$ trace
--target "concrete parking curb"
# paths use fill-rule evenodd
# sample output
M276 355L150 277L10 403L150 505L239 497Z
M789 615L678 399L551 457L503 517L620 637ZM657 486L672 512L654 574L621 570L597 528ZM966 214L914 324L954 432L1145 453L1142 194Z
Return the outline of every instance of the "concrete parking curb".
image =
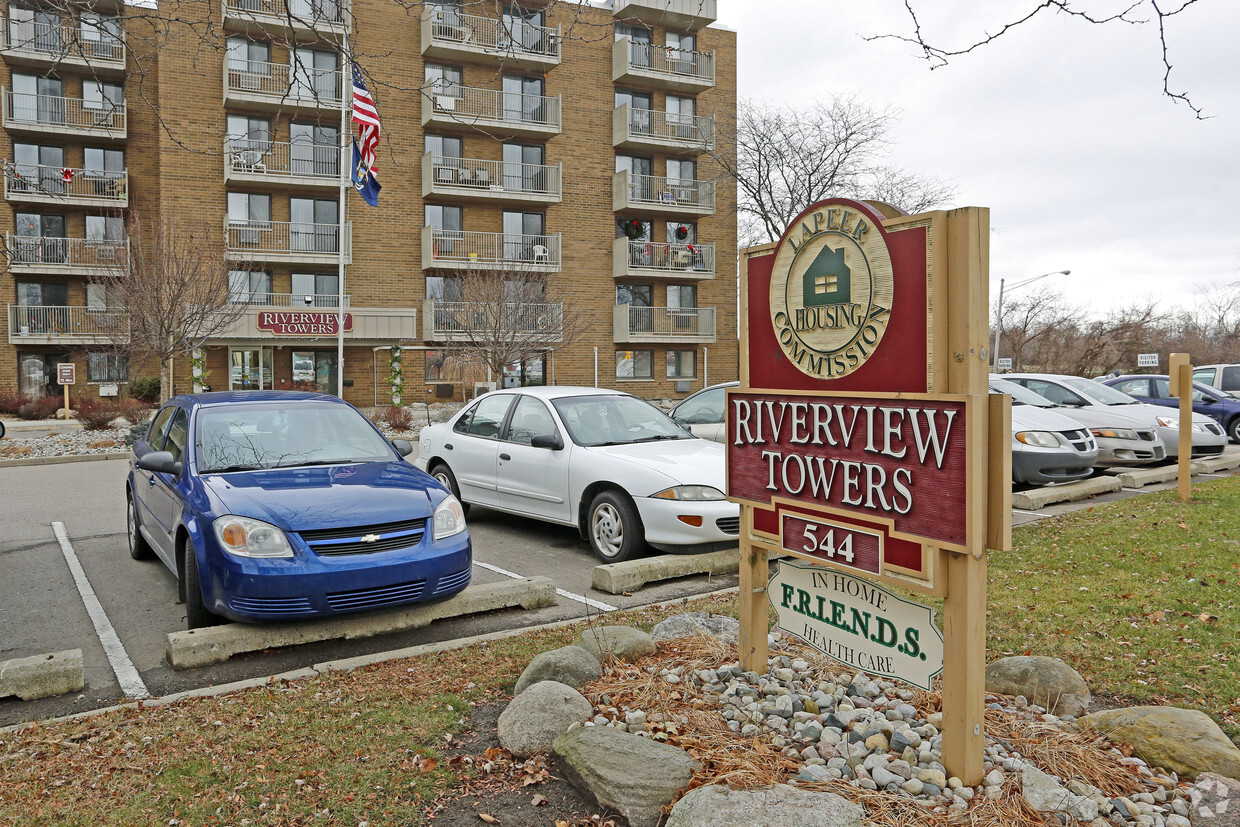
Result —
M555 584L547 577L535 577L492 584L472 585L451 599L437 603L412 606L404 610L357 617L343 617L307 623L269 625L231 624L168 634L165 659L175 669L186 669L224 662L236 654L327 640L356 639L423 627L436 620L517 606L528 609L547 607L556 604Z
M16 696L22 700L34 700L79 691L84 688L82 649L73 649L21 658L13 659L0 662L0 697Z
M1197 460L1193 462L1193 473L1213 473L1240 468L1240 454L1224 457L1216 457L1207 459Z
M697 574L719 574L735 572L739 566L740 553L739 548L701 554L687 555L662 555L646 558L596 566L593 571L592 588L610 594L622 594L635 592L650 582Z
M1120 491L1123 486L1117 477L1097 477L1077 482L1061 485L1048 486L1023 492L1012 492L1012 504L1014 508L1031 511L1036 511L1052 503L1076 501L1103 494Z
M1178 475L1178 465L1170 465L1165 467L1152 468L1126 469L1114 475L1125 488L1139 488L1150 485L1177 481Z
M125 452L113 452L97 454L63 455L44 457L34 457L22 459L12 459L0 460L0 468L9 467L49 465L100 460L124 459L130 456L130 452Z

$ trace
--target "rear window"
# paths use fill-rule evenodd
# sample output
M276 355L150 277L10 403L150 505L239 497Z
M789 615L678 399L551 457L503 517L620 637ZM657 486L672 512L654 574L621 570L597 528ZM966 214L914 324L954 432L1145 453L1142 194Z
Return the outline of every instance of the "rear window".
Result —
M1221 385L1222 389L1227 391L1240 390L1240 365L1223 367Z

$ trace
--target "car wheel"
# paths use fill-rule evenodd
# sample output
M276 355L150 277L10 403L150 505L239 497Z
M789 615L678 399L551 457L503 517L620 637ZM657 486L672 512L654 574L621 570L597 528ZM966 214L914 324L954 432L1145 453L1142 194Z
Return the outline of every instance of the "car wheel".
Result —
M469 504L465 503L461 497L460 490L456 479L453 473L447 465L443 463L436 463L429 470L430 475L448 489L457 500L461 503L463 512L468 515L469 508Z
M139 560L151 559L154 555L153 550L141 533L135 504L132 495L127 492L126 498L127 504L127 532L129 552L132 559Z
M191 630L222 624L223 620L206 608L202 594L200 573L195 551L187 542L184 551L183 574L187 628Z
M599 493L591 503L588 515L588 537L593 553L606 563L619 562L629 559L645 550L644 531L635 507L625 494L612 490Z

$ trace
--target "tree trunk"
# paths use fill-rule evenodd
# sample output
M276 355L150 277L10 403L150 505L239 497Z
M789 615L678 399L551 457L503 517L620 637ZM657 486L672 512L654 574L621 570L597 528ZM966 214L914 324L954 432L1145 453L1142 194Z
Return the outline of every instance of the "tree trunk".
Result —
M171 374L172 364L172 359L162 360L160 366L160 397L161 403L168 400L171 396L171 382L172 378Z

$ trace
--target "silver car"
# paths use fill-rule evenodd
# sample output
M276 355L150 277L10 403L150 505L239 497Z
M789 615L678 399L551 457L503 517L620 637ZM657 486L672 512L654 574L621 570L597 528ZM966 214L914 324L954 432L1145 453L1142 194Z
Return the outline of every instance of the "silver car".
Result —
M1012 395L1012 482L1040 484L1075 481L1090 476L1099 454L1098 442L1089 429L1058 412L1053 404L1029 390L1015 383L991 379L990 392Z
M737 380L714 385L699 391L683 400L671 410L670 415L673 420L696 436L718 442L724 442L724 409L726 398L726 388L739 386Z

